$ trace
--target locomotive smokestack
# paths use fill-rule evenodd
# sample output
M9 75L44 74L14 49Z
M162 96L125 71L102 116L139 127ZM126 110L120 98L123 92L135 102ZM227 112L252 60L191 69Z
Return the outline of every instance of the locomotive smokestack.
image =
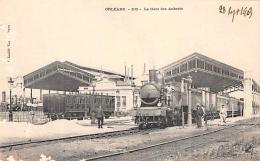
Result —
M151 70L149 70L149 82L158 82L157 76L156 72L158 71L154 69Z

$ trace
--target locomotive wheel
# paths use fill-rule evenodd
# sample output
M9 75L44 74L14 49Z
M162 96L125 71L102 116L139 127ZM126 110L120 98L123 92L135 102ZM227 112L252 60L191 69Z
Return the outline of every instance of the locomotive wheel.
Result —
M166 124L162 123L160 127L162 129L166 128Z
M143 124L139 124L139 130L143 130L144 128L144 124L142 123Z
M160 122L159 126L162 130L163 129L167 127L165 120L162 120L162 122Z

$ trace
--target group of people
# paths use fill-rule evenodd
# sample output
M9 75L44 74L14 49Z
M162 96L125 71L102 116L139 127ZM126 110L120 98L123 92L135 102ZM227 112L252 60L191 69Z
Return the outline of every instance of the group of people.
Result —
M207 115L205 111L205 109L203 105L197 104L195 117L198 129L199 128L203 127L202 126L203 120L206 126L207 124ZM226 123L227 114L227 110L223 104L222 106L219 113L220 118L222 122L222 123Z

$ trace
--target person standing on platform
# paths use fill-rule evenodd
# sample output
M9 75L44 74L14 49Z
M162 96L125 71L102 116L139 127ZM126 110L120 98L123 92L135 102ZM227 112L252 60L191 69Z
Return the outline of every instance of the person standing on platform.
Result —
M223 103L221 110L220 108L220 113L219 113L221 121L223 122L221 123L226 123L227 114L227 110L224 105Z
M9 109L9 121L12 122L13 120L13 114L12 109Z
M203 110L199 104L197 104L196 119L198 129L199 128L203 127L202 126L202 117L204 114Z
M104 128L102 127L104 118L104 113L101 105L100 105L96 112L96 117L98 121L98 128Z
M203 127L205 123L205 121L204 123L205 119L205 114L206 116L205 108L202 104L201 107L201 108L203 112L203 114L201 118L202 124Z
M31 109L29 113L31 118L30 117L30 121L33 125L34 121L34 116L35 114L31 106Z

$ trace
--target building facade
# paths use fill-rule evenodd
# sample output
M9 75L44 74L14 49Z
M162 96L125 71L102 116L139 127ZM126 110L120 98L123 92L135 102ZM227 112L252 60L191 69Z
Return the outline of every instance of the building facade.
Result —
M133 108L136 105L139 98L139 95L138 91L139 87L135 86L133 82L129 80L121 81L116 81L105 76L103 76L103 77L96 81L92 86L84 87L80 87L79 90L80 93L90 93L106 95L115 96L115 113L122 114L128 114Z

